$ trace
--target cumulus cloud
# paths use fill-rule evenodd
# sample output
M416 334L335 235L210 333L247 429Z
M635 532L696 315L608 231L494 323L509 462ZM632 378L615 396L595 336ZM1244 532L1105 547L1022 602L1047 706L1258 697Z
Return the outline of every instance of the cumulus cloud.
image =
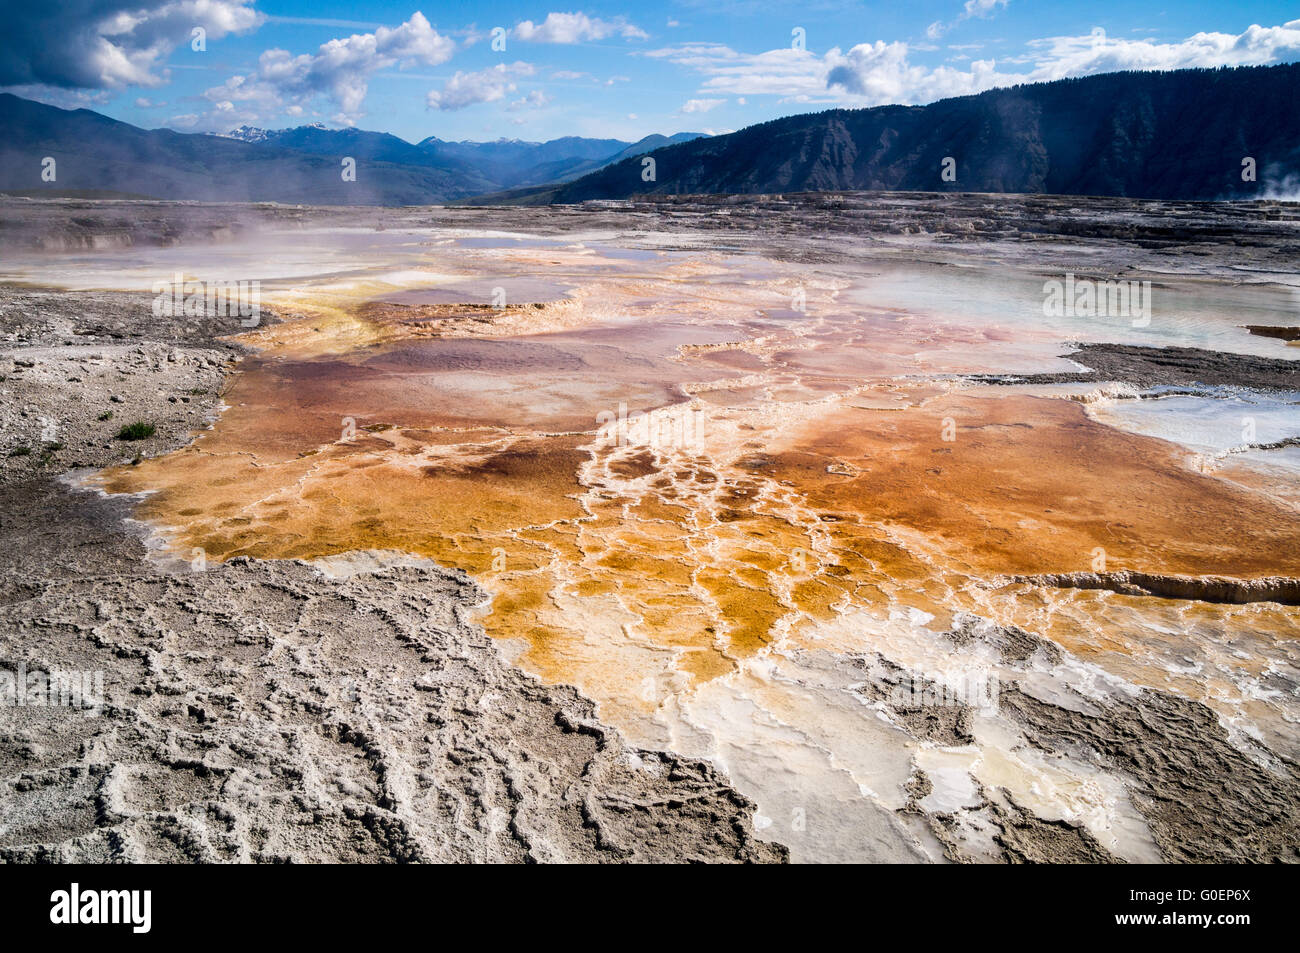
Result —
M532 90L521 98L512 102L506 107L506 111L515 112L525 110L542 108L550 102L551 98L541 90Z
M157 87L168 80L161 66L177 45L190 43L192 27L204 27L207 43L257 27L265 18L252 8L253 0L62 0L58 3L30 2L6 6L4 28L0 33L0 86L40 85L68 89L118 89L128 86Z
M517 89L515 78L534 75L536 69L530 64L520 61L512 64L503 64L473 72L458 71L444 86L442 90L432 90L427 95L428 107L445 111L458 110L476 104L500 100Z
M992 60L973 61L965 70L947 66L931 68L908 63L908 44L877 42L873 44L860 44L841 56L837 50L828 55L827 60L835 62L826 75L826 87L839 89L870 104L927 102L948 97L968 94L1021 81L1024 77L998 72Z
M681 108L681 113L701 113L709 111L724 103L726 99L718 98L698 98L688 100Z
M290 105L302 105L317 96L325 95L338 107L335 122L350 124L360 117L370 77L377 70L420 63L435 66L451 59L456 42L436 31L422 13L416 12L404 23L394 28L380 27L372 33L357 34L323 43L315 53L294 55L284 49L271 49L261 53L255 74L231 76L223 85L206 90L204 96L221 108L223 103L240 103L245 108L262 112L279 111Z
M645 53L700 72L704 78L699 89L702 96L772 95L797 102L843 102L854 105L913 104L981 92L995 87L1121 70L1151 70L1264 64L1300 58L1300 19L1276 27L1251 26L1240 34L1200 33L1181 41L1168 42L1110 37L1099 28L1084 36L1052 37L1029 42L1026 54L1001 61L1007 70L991 59L974 60L962 68L945 65L934 67L911 63L910 56L917 48L901 41L858 44L846 52L836 47L822 54L783 48L754 54L741 53L721 44L690 43Z
M1047 38L1028 43L1032 53L1017 60L1028 60L1034 64L1033 79L1037 81L1120 70L1164 70L1199 67L1258 65L1297 57L1300 53L1300 18L1280 26L1262 27L1254 24L1238 35L1201 32L1179 42L1164 43L1142 39L1112 38L1099 28L1084 36L1067 36Z
M622 17L606 20L590 17L583 13L570 13L552 12L539 24L525 20L515 26L512 32L513 36L521 40L531 42L566 44L605 39L616 35L626 39L648 39L648 34Z
M865 44L854 47L827 73L827 84L873 103L894 102L915 103L1027 82L1038 82L1124 70L1146 71L1268 64L1300 57L1300 19L1267 29L1254 24L1240 34L1200 33L1179 42L1159 42L1142 39L1112 38L1099 28L1084 36L1063 36L1030 41L1028 53L1005 62L1030 68L1025 72L1000 72L992 60L976 60L964 71L945 66L931 69L908 64L906 44Z

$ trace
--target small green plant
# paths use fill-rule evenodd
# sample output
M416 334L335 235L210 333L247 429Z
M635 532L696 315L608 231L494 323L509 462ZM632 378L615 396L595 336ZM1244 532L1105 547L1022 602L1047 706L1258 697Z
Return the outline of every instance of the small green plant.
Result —
M124 426L118 431L117 439L129 441L143 440L153 436L157 430L153 423L135 422Z
M13 449L10 453L10 457L16 457L27 456L32 452L30 447L24 446L20 446Z
M109 410L101 414L97 419L100 421L106 421L111 420L113 416L113 412Z

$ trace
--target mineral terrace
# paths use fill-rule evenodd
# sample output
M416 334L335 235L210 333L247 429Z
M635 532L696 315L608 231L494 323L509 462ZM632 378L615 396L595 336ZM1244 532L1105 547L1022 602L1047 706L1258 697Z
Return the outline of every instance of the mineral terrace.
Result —
M1300 210L1284 203L1172 203L1018 196L841 193L515 208L353 209L0 199L0 673L96 673L103 689L78 706L7 702L0 709L0 858L12 861L1247 861L1300 860L1300 657L1300 376L1298 369ZM257 284L257 314L209 313L202 291L226 280ZM1071 288L1071 308L1052 309L1053 287Z

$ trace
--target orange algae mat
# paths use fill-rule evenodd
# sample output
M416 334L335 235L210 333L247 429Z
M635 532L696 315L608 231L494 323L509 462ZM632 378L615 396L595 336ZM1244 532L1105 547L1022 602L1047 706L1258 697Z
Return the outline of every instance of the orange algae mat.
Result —
M222 419L183 451L103 473L99 482L108 492L144 493L138 514L160 528L179 556L201 549L206 557L314 558L359 550L403 550L470 572L493 597L482 618L490 634L520 643L522 665L552 680L603 684L620 705L652 709L665 693L725 674L781 636L814 626L847 607L912 607L945 622L961 609L1032 628L1083 655L1131 651L1119 613L1147 601L1005 584L1002 575L1089 571L1101 552L1107 568L1187 575L1300 575L1300 517L1268 496L1188 468L1173 445L1115 430L1090 419L1079 402L988 388L962 390L888 376L908 371L893 334L847 342L837 327L792 353L785 342L670 344L638 326L491 337L475 308L476 338L440 336L427 322L372 305L324 326L311 317L273 328L254 340L263 349L232 378ZM1288 639L1297 633L1292 611L1280 607L1195 604L1144 608L1221 626L1248 614L1251 627ZM653 685L612 646L616 638L669 652L679 677L672 686ZM659 426L647 440L599 430L598 420L653 410ZM1136 662L1128 677L1156 679Z

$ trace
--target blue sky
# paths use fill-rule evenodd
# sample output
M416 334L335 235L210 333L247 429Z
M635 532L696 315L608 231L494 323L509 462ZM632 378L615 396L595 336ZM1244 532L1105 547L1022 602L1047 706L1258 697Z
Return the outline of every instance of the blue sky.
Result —
M386 131L415 142L431 134L445 139L550 138L566 135L636 139L653 132L728 131L782 115L837 106L919 103L1007 84L1111 71L1285 62L1300 59L1300 3L1114 0L1065 4L1030 0L914 0L910 2L762 2L758 0L669 0L663 4L486 2L469 4L421 3L414 0L69 0L6 13L14 26L0 41L0 87L62 106L84 105L140 126L221 132L242 124L276 127L314 122ZM193 50L193 28L205 30L203 50Z

